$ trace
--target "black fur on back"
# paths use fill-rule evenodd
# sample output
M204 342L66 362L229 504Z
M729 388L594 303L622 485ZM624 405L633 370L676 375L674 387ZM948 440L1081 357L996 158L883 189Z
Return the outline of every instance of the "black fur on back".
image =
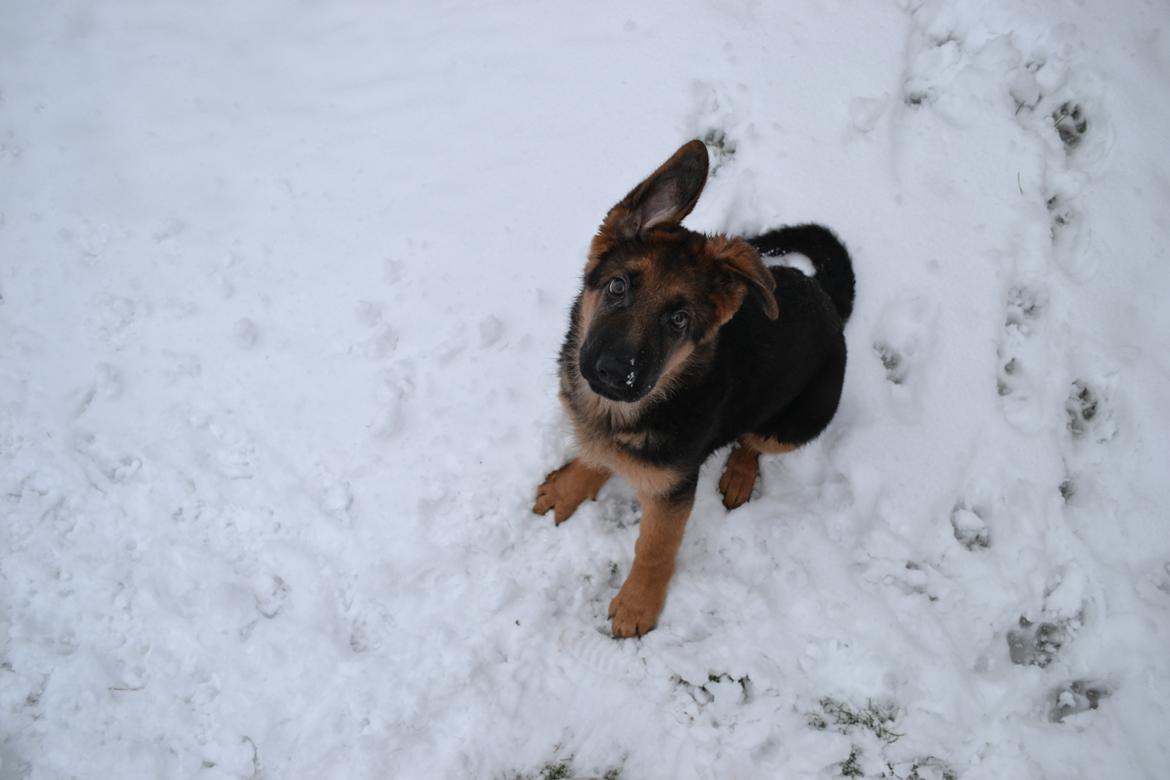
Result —
M794 252L807 256L815 268L817 281L829 296L843 322L848 320L853 308L855 289L855 280L850 257L846 248L833 232L823 226L815 224L806 224L776 229L747 240L765 260Z

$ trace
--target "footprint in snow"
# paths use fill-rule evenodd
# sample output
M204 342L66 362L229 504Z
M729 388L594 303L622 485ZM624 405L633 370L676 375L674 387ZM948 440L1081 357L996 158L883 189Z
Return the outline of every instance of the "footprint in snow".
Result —
M143 315L143 306L128 297L107 294L99 297L94 308L97 312L96 318L87 323L98 336L116 348L124 346L127 332Z
M233 328L233 338L237 347L242 350L248 350L254 347L259 337L259 331L255 322L251 319L246 317L238 319Z
M572 663L566 664L565 672L576 678L594 676L612 680L636 681L645 677L645 666L638 654L637 642L627 640L621 641L613 639L607 627L594 629L578 627L567 628L561 633L558 642L565 655Z
M707 130L701 138L708 148L712 158L711 175L716 176L721 169L733 160L737 150L737 143L733 138L729 137L726 131L718 127Z
M480 349L485 349L490 347L499 342L504 332L504 325L502 321L493 315L488 315L480 320L478 324L479 340L479 345Z
M674 686L674 707L677 719L681 722L693 722L708 708L713 709L716 719L722 724L734 723L737 708L751 700L751 679L746 675L737 678L727 673L716 674L711 673L704 682L692 682L678 675L672 675L671 680Z
M360 301L356 307L355 314L357 321L368 329L368 335L360 342L350 347L349 352L358 351L370 360L379 360L390 356L396 349L399 341L398 334L392 326L384 321L384 306L378 301Z
M1058 245L1067 243L1064 239L1073 231L1079 222L1079 215L1067 197L1058 193L1050 196L1046 202L1046 206L1050 216L1050 235L1054 243Z
M697 105L691 121L693 134L701 138L707 147L711 159L710 176L717 177L721 169L733 161L737 152L740 120L729 90L708 82L696 82Z
M202 420L196 419L189 422L197 436L197 441L193 443L202 459L217 473L226 478L236 480L245 480L254 478L259 458L257 446L250 435L244 430L224 424L214 419L207 418Z
M278 616L285 606L291 589L283 578L275 574L265 574L254 577L252 581L255 606L258 612L266 619L272 619Z
M202 364L198 355L194 353L163 350L163 355L166 361L162 371L163 374L172 385L185 380L199 377L202 372Z
M951 522L955 538L962 546L971 551L990 548L990 530L984 518L985 512L978 507L969 508L961 503L956 505L951 514Z
M1110 441L1116 436L1117 428L1111 409L1103 392L1099 387L1082 379L1077 379L1073 383L1065 405L1067 428L1074 439L1088 439L1100 444Z
M84 388L76 390L73 394L74 410L72 415L75 420L82 417L97 399L114 399L120 396L122 391L122 384L121 375L115 367L105 363L101 363L96 366L96 376L93 382Z
M116 484L126 482L139 472L143 464L141 459L131 454L120 452L103 439L92 433L80 430L75 432L72 443L74 452L81 456L83 466L92 476L95 472L105 478L108 482Z
M892 399L906 410L914 407L924 378L924 367L933 343L937 308L924 296L908 296L894 301L885 307L873 330L872 348L884 371Z
M1088 130L1088 120L1081 105L1074 101L1064 101L1052 114L1052 120L1058 135L1067 152L1071 153L1080 145Z
M62 240L75 246L82 256L89 261L95 261L101 258L106 251L112 239L112 232L108 225L101 223L92 223L86 220L77 231L67 228L62 228L58 235Z
M322 511L336 520L346 521L350 519L349 511L353 502L353 491L349 481L337 477L332 471L322 464L318 464L315 470L317 483L316 500Z
M1050 222L1050 236L1052 241L1055 261L1072 279L1083 282L1089 279L1097 269L1098 261L1090 250L1088 243L1090 236L1086 223L1076 205L1074 195L1057 192L1046 201ZM1075 184L1068 188L1075 191Z
M1022 283L1011 286L1006 296L1004 324L997 352L999 367L996 388L1001 400L1001 407L1008 421L1023 432L1034 432L1043 422L1042 410L1039 408L1047 378L1047 365L1049 354L1045 340L1041 337L1044 331L1044 314L1048 304L1047 292L1038 286Z
M1049 706L1049 721L1055 723L1061 723L1068 717L1092 710L1098 709L1101 700L1107 698L1112 692L1109 686L1090 680L1075 680L1058 687L1051 692Z
M863 134L871 132L885 113L889 103L888 94L884 94L879 98L856 97L849 101L849 112L851 124L856 131Z
M1011 661L1018 665L1029 665L1046 668L1076 635L1084 624L1089 607L1086 594L1092 583L1083 570L1074 565L1062 568L1052 575L1045 589L1044 599L1039 618L1035 620L1023 615L1019 619L1017 627L1009 630L1006 637Z
M404 426L405 418L404 408L414 393L414 384L411 378L413 372L410 364L404 361L397 364L394 368L385 370L376 389L376 402L379 410L368 425L374 436L384 439L393 437L399 433Z
M946 93L956 76L965 57L963 36L959 33L959 26L946 10L938 9L928 10L922 9L912 14L913 27L910 35L906 60L907 65L903 81L902 102L912 110L935 104Z
M1048 666L1057 656L1065 644L1071 639L1070 620L1043 621L1036 623L1021 615L1017 628L1008 631L1006 637L1010 660L1017 665L1029 665L1043 668Z

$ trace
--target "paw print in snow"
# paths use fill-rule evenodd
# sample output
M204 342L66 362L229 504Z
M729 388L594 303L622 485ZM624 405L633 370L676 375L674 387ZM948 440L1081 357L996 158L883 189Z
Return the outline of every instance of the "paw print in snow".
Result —
M707 146L712 158L711 175L715 176L720 169L734 158L737 148L736 142L728 136L724 130L719 128L714 128L707 131L703 137L703 141Z
M379 410L375 417L368 426L374 435L380 438L392 438L403 428L405 418L404 407L414 393L414 384L410 377L413 371L408 363L401 363L396 369L383 372L376 394L376 398Z
M970 509L960 504L952 510L951 521L955 539L968 550L987 549L990 545L990 531L984 519L983 515L978 508Z
M722 167L732 162L737 152L737 136L740 123L737 111L728 89L718 87L714 84L699 82L695 87L698 94L698 105L693 117L693 132L701 138L708 148L710 159L710 176L716 177Z
M278 574L258 576L253 582L255 603L256 608L265 619L272 619L278 616L285 606L289 593L289 586Z
M250 349L256 344L259 333L256 323L252 319L244 317L238 320L235 324L233 330L234 341L239 349L244 350Z
M209 450L209 462L220 475L229 479L252 479L255 473L258 456L257 448L253 440L245 431L227 426L213 420L205 423L205 429L209 436L205 442Z
M1037 285L1021 283L1009 288L1006 298L1003 330L997 352L1000 363L996 386L1003 403L1003 410L1008 420L1019 429L1030 431L1043 424L1044 418L1039 406L1045 381L1046 365L1051 356L1040 336L1048 301L1047 293Z
M1117 430L1111 411L1107 406L1100 390L1081 378L1074 381L1065 406L1068 430L1074 438L1088 437L1099 443L1105 443L1116 436Z
M884 370L887 380L896 392L895 397L904 398L914 395L922 380L922 368L932 345L936 308L923 295L896 300L885 308L874 329L872 347Z
M1088 129L1088 121L1080 105L1071 101L1065 101L1053 112L1052 117L1056 130L1066 150L1071 153L1080 145Z
M1007 634L1007 641L1011 662L1018 665L1030 665L1042 668L1047 667L1055 658L1062 648L1070 638L1069 621L1035 623L1021 615L1018 628L1009 630Z
M1051 695L1049 713L1049 720L1054 723L1060 723L1070 716L1097 709L1102 699L1108 697L1112 691L1106 686L1100 683L1087 680L1076 680L1056 688Z
M1060 237L1068 232L1077 222L1077 214L1066 199L1057 194L1052 196L1045 202L1050 215L1050 235L1054 242Z

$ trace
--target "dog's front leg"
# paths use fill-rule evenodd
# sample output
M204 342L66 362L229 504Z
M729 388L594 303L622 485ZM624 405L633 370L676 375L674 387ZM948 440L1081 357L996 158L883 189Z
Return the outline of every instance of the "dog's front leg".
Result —
M694 487L692 483L683 493L674 492L664 495L643 493L639 497L642 509L640 532L635 548L635 558L628 577L609 607L609 615L612 619L612 630L615 637L641 636L654 628L665 601L667 591L675 566L675 560L693 503Z

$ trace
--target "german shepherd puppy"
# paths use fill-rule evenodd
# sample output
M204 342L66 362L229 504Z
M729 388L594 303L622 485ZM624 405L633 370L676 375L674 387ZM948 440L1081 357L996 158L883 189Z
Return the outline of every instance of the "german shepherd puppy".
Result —
M569 328L559 358L561 400L573 424L580 453L547 477L538 489L533 512L543 515L552 508L557 525L568 519L584 500L594 498L613 472L621 475L636 489L643 513L631 572L609 607L614 637L640 636L654 628L664 603L702 464L714 450L736 441L718 485L728 510L749 500L757 477L759 454L789 452L821 434L838 408L847 354L842 330L853 306L854 276L848 251L828 229L815 225L781 228L749 239L695 233L679 224L694 208L708 177L706 145L696 139L686 144L609 211L591 245L581 292L572 307ZM798 251L813 261L815 279L788 267L767 267L762 259Z

